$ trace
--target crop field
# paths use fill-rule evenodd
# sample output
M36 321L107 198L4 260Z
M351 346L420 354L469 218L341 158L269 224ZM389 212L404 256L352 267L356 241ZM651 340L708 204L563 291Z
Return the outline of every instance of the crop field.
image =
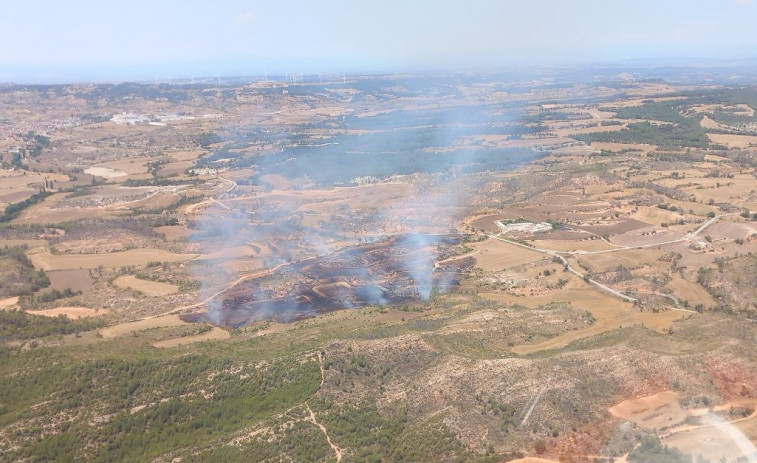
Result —
M470 255L476 259L476 266L486 271L499 271L516 266L549 259L548 257L536 251L532 251L518 246L497 240L491 239L474 245L474 252Z
M593 270L597 272L606 272L614 270L619 266L631 268L635 268L647 265L659 265L659 259L664 253L656 249L633 249L631 250L620 250L616 252L597 254L585 254L578 256L579 260L586 263Z
M560 240L552 239L538 239L533 241L533 245L538 248L559 251L569 251L573 252L590 251L596 251L613 249L617 249L617 247L602 240L596 239L587 239L587 237L592 235L584 235L578 234L579 239L564 239Z
M726 145L730 147L739 148L757 147L757 136L747 135L716 134L711 133L707 135L713 142Z
M671 289L673 294L679 295L683 299L687 300L692 307L701 304L705 307L715 307L717 302L707 290L699 284L682 278L680 276L674 275L671 280L672 281L666 285Z
M58 308L39 310L27 310L27 313L35 315L50 317L57 317L62 315L73 320L81 318L85 318L102 316L108 313L108 309L95 309L83 307L58 307Z
M340 76L199 79L195 82L0 86L0 375L0 461L152 461L402 461L555 463L560 462L668 462L678 450L711 460L743 461L714 415L757 443L754 278L757 224L757 152L754 115L757 89L725 75L700 77L693 69L662 79L645 70L593 69L514 78L507 74ZM550 223L541 229L527 225L504 236L523 246L490 237L501 232L495 221ZM569 84L573 72L586 78ZM715 216L701 233L691 233Z
M163 328L175 326L181 326L187 324L177 315L166 315L157 317L143 319L129 322L121 323L103 328L98 331L105 339L113 338L140 331L158 328Z
M177 293L179 291L179 287L175 285L163 282L140 279L132 275L127 275L116 278L112 283L118 287L131 289L142 293L148 296L164 296Z
M99 267L114 268L133 265L144 265L150 262L178 262L185 261L198 257L193 254L177 254L157 249L134 249L121 252L98 254L56 255L52 254L47 250L41 250L30 252L29 257L36 266L44 270L94 269Z
M522 355L564 347L576 340L594 336L626 326L641 325L660 332L670 327L674 321L682 318L687 314L683 312L671 311L659 313L642 312L635 308L630 303L621 301L593 287L581 283L564 290L544 295L525 297L519 297L501 293L481 293L482 297L495 301L523 305L531 308L535 308L557 302L569 302L576 308L590 312L595 320L590 326L565 333L540 343L519 345L513 347L512 351L517 354Z
M46 272L51 282L49 289L54 289L60 291L62 291L68 288L74 291L80 291L84 292L93 289L93 282L88 269L77 269L75 270L61 270Z

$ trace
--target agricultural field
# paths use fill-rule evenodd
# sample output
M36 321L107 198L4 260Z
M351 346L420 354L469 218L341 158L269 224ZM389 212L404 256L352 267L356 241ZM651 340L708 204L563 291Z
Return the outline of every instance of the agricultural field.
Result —
M561 76L524 78L515 83L502 76L356 76L313 82L231 80L227 83L15 85L0 89L0 374L0 461L411 461L552 463L556 462L747 461L757 440L757 306L757 175L756 88L704 79L688 83L619 78L612 72L563 85Z

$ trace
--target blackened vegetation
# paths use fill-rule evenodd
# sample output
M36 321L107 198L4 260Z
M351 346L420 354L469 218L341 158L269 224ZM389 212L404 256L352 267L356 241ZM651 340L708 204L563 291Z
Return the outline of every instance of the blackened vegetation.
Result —
M187 321L207 321L219 325L237 328L262 319L271 319L287 322L335 310L364 307L369 305L398 306L421 303L434 293L448 292L459 285L461 274L470 270L474 264L473 259L462 259L434 267L433 260L436 251L429 243L457 243L460 238L454 235L435 237L433 241L413 239L416 235L405 235L380 243L351 247L328 256L309 259L282 267L273 278L251 280L226 293L221 301L212 303L206 313L183 316ZM277 287L275 281L286 281Z

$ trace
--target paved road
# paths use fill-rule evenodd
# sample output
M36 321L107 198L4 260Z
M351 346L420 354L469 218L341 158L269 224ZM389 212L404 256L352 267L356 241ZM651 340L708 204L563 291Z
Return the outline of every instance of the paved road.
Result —
M552 256L558 258L563 264L566 269L591 284L608 293L629 302L637 302L637 299L624 294L592 279L583 274L572 267L563 254L572 255L585 255L615 252L626 250L647 248L686 241L692 239L722 217L737 215L737 213L729 213L716 216L710 219L693 232L679 239L638 246L626 246L613 249L598 251L559 251L529 246L523 244L516 241L510 240L497 235L487 235L491 238L506 242L511 244Z
M489 237L528 249L546 254L558 258L567 270L604 291L629 302L636 302L637 300L618 291L608 287L586 276L573 268L567 260L558 251L550 250L528 246L511 240L494 235L488 235Z

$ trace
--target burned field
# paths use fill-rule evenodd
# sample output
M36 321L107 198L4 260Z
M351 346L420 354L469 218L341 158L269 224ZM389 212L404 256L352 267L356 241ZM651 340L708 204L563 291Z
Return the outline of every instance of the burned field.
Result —
M41 461L53 450L67 461L334 461L333 443L346 461L507 461L519 455L544 461L602 461L630 453L646 435L693 454L692 439L684 439L700 411L727 411L730 403L753 410L755 374L754 278L757 247L757 146L727 147L754 117L708 112L719 128L706 128L700 107L707 98L757 106L757 88L714 90L641 82L559 85L542 80L515 84L502 77L367 77L346 81L318 85L271 82L216 86L70 87L70 96L14 87L0 93L0 106L11 125L0 125L0 206L8 202L0 233L0 315L9 327L0 343L0 372L7 381L0 394L0 461ZM725 417L754 437L754 417ZM45 133L51 145L36 150L30 130ZM22 96L44 124L34 122L16 104ZM670 123L689 135L673 144ZM426 443L428 459L412 452ZM318 453L297 453L312 446Z
M466 258L437 265L434 264L438 244L457 244L461 238L456 235L436 235L408 234L375 243L347 248L331 254L281 266L273 273L239 284L220 299L209 303L206 312L184 315L184 320L208 322L221 326L235 328L266 319L288 322L336 310L364 307L370 305L397 307L425 303L433 294L449 292L459 285L461 275L473 268L475 262L473 258Z

